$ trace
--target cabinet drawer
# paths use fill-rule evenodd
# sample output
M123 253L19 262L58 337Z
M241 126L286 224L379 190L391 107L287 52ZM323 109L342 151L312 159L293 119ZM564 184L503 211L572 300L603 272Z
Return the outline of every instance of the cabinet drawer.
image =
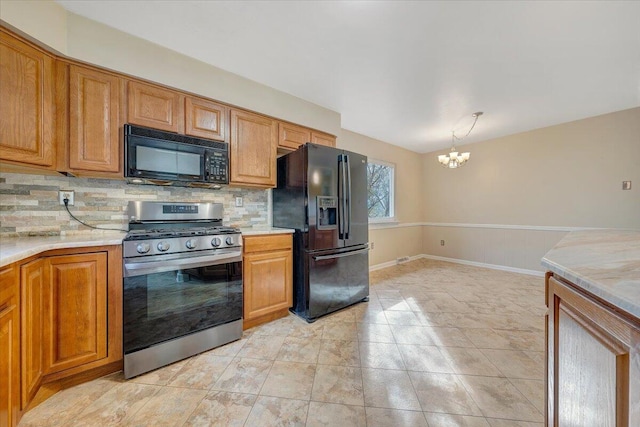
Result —
M251 236L243 237L244 245L244 253L260 252L287 249L292 249L292 234L278 234L276 235L269 235Z

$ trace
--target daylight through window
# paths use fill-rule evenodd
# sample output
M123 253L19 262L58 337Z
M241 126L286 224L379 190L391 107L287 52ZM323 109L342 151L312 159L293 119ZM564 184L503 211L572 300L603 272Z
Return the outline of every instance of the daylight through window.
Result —
M372 222L388 220L392 220L394 216L394 179L395 165L388 163L369 159L367 167L368 197L368 213L369 217Z

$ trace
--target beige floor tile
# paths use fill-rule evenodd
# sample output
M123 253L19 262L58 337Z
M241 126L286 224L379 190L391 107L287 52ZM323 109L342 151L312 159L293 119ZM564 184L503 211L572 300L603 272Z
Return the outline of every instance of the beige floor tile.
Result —
M417 314L412 311L399 311L385 310L384 313L388 323L391 325L406 325L421 326L425 324Z
M361 368L322 365L318 365L313 385L311 399L316 401L364 406L364 401Z
M362 367L390 369L406 369L404 362L396 344L371 342L360 342L359 345L361 364Z
M274 397L263 396L259 396L254 405L245 424L246 426L257 427L289 426L292 427L304 427L306 422L308 410L309 402L301 400L286 399Z
M261 335L253 334L247 341L245 345L241 348L237 354L238 357L246 358L246 357L258 359L275 360L285 339L285 336Z
M535 361L525 353L520 351L483 349L482 352L507 378L534 379L544 380L544 365Z
M353 323L349 322L349 323L325 323L322 339L343 340L348 340L352 341L357 339L358 332L357 331L357 325L354 321Z
M306 400L310 399L316 368L316 364L310 364L291 362L275 361L260 391L260 395Z
M545 408L544 391L545 386L543 380L510 379L510 382L533 404L539 412L544 413Z
M482 411L483 415L490 418L502 418L514 420L540 422L542 421L542 414L510 383L508 379L502 378L475 376L460 376L461 380L471 395Z
M543 427L544 423L527 422L502 419L498 419L486 418L491 427Z
M406 371L382 369L369 369L363 368L362 373L364 392L364 400L365 406L409 410L421 410L421 407L409 377Z
M354 307L354 311L355 317L356 322L368 323L381 324L389 324L383 310L381 307L375 307L363 305L359 307Z
M257 396L252 394L245 394L214 391L210 391L201 401L200 403L192 413L185 424L186 426L195 427L223 426L234 427L243 427L256 400Z
M82 427L87 426L92 427L97 425L104 426L112 426L120 424L134 415L162 388L161 386L133 383L135 382L124 382L112 388L87 407L78 417L73 420L73 425Z
M398 311L411 311L411 309L407 303L401 295L397 298L379 298L380 304L385 311L389 310Z
M275 360L294 362L307 363L317 363L318 355L321 345L321 340L317 339L290 337L286 337Z
M330 340L322 340L321 346L318 357L318 364L345 366L350 366L357 367L361 366L360 358L359 343L356 341Z
M227 367L220 377L212 387L215 390L254 394L258 394L266 378L273 363L272 361L247 358L235 358Z
M338 404L311 401L309 405L306 427L331 427L335 426L346 427L367 427L365 415L365 408L360 406L353 406Z
M236 356L240 350L248 341L248 337L246 338L243 337L242 339L235 341L214 349L207 352L215 355L222 356Z
M435 345L438 337L434 335L433 327L409 325L391 325L391 329L397 343L402 344L419 345L430 346Z
M291 317L292 315L286 317L252 328L251 330L253 334L262 335L273 335L288 336L294 327L294 321Z
M427 419L429 427L490 427L490 426L486 419L482 417L466 416L449 414L425 412L425 415Z
M452 327L431 327L430 335L432 336L435 345L449 347L461 347L474 348L473 344L464 334L461 329Z
M365 407L366 415L367 427L429 427L423 413L419 411L398 410L396 409L381 408Z
M144 427L152 425L155 427L163 427L182 426L207 393L207 390L197 390L168 387L162 387L154 396L150 398L142 408L130 417L125 420L126 426L137 427Z
M386 324L362 323L357 323L358 337L359 341L375 342L388 343L395 343L395 339L393 335L390 327Z
M414 345L398 344L398 348L401 354L407 370L414 371L421 371L437 373L454 373L455 371L447 360L447 349L442 349L435 346L424 346Z
M165 385L186 365L192 361L192 359L186 359L158 369L131 379L130 381L139 383L157 385Z
M430 412L437 412L462 415L482 416L482 413L463 384L456 375L450 374L441 374L422 372L416 372L410 371L409 375L423 410Z
M176 387L182 387L208 390L215 383L225 370L230 363L232 362L233 358L228 356L218 356L210 353L206 353L197 356L191 359L188 364L184 365L181 370L176 373L168 383L168 385Z
M310 339L321 339L324 331L324 325L318 324L309 324L301 320L294 323L288 336L289 337L303 338Z
M456 374L482 375L489 376L496 376L500 377L504 376L479 349L470 348L448 347L442 350Z

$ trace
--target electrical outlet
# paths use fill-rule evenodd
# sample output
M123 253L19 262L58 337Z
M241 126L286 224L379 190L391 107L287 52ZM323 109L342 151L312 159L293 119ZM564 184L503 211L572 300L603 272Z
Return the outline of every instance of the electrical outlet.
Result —
M631 190L631 181L623 181L622 184L622 190Z
M243 205L243 198L241 197L236 197L235 200L235 206L238 207L242 207Z
M60 205L64 205L64 198L68 199L68 205L74 205L74 191L72 190L59 190L59 203Z
M370 250L373 250L375 245L375 244L374 242L370 242Z
M445 246L445 240L440 240L440 244L441 246Z

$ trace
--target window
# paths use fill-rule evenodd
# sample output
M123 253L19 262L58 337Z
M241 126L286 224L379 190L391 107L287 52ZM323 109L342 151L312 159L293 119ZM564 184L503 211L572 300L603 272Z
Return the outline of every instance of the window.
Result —
M394 179L395 167L393 164L369 159L367 167L368 201L368 215L371 222L394 221Z

